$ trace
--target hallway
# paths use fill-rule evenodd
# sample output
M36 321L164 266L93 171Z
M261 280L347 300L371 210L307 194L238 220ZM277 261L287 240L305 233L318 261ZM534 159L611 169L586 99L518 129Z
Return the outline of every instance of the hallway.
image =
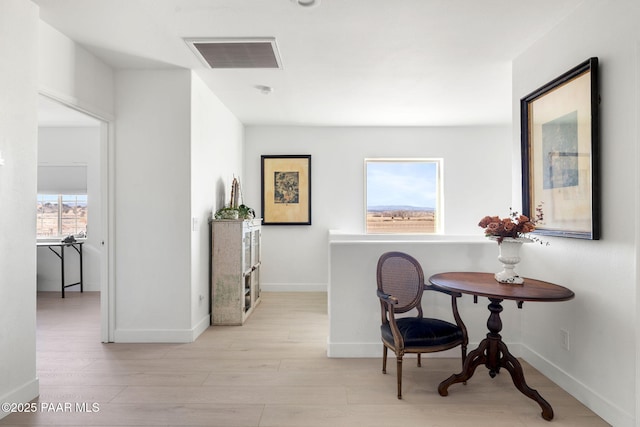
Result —
M439 382L460 368L458 359L424 359L422 368L417 368L412 358L404 364L404 400L397 400L395 392L395 365L392 358L388 375L381 374L381 359L330 359L326 357L327 313L325 293L263 293L263 301L243 327L211 327L192 344L100 344L99 294L70 292L63 300L57 292L38 293L38 371L41 393L35 413L13 414L0 420L0 425L131 426L317 427L464 426L550 426L541 417L538 405L515 390L508 375L500 375L492 380L480 370L466 385L453 386L448 397L439 396L436 389ZM527 381L549 401L556 411L552 426L606 426L606 423L527 364L523 363Z

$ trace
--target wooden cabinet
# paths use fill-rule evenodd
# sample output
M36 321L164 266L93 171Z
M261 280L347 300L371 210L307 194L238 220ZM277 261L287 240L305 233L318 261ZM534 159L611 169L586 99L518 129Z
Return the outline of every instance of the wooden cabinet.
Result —
M261 219L251 220L212 220L212 279L211 290L212 306L211 325L242 325L260 301L261 227Z

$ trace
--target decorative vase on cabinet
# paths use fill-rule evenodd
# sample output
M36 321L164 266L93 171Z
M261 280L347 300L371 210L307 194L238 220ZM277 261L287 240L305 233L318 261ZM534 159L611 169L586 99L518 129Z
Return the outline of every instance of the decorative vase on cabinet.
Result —
M260 266L261 219L250 220L212 220L212 246L211 325L242 325L260 301Z

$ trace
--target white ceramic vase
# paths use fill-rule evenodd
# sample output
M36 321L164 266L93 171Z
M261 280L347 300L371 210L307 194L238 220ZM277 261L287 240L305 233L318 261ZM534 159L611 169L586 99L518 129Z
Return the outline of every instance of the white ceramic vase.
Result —
M521 259L519 255L520 249L523 243L528 243L532 240L525 238L509 238L505 238L498 244L499 248L499 253L498 260L503 264L503 269L501 272L495 273L495 278L499 283L514 284L523 284L524 280L515 271L515 266L519 263Z

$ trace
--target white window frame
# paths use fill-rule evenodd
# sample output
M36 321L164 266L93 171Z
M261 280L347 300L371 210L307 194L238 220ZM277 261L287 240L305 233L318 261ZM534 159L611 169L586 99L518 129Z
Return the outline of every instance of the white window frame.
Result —
M364 182L365 186L364 209L364 229L366 234L421 234L428 235L444 233L443 184L443 158L364 158ZM426 195L427 189L422 184L429 185L426 176L423 180L420 176L397 174L398 182L389 183L389 188L393 189L393 185L397 185L399 190L395 193L401 198L399 199L389 197L388 205L402 205L429 208L433 208L434 222L432 232L424 231L409 231L410 227L404 227L410 219L404 218L396 220L398 231L389 230L377 231L370 229L368 220L369 216L369 198L374 199L369 191L374 191L373 184L369 182L369 165L388 163L390 172L394 172L397 166L403 166L400 164L423 163L435 164L435 170L433 174L435 195ZM384 196L380 199L377 194L373 203L380 204L379 200L385 200ZM422 203L426 203L427 199L435 206L418 206ZM416 191L414 198L411 194L411 190ZM396 200L407 200L400 204Z
M57 234L47 235L37 234L37 240L38 239L42 240L51 239L57 239L65 236L69 234L77 235L80 233L86 235L86 229L79 231L77 225L74 227L75 233L62 233L63 213L62 207L63 205L63 200L68 197L85 197L87 204L87 218L88 216L88 199L87 194L57 194L39 193L37 196L37 204L39 204L43 196L48 197L55 197L58 209L57 220ZM37 224L36 229L37 233L38 233L39 228ZM36 215L36 221L39 221L38 215ZM88 226L88 217L87 219L87 228ZM76 200L76 206L77 204L77 198Z

